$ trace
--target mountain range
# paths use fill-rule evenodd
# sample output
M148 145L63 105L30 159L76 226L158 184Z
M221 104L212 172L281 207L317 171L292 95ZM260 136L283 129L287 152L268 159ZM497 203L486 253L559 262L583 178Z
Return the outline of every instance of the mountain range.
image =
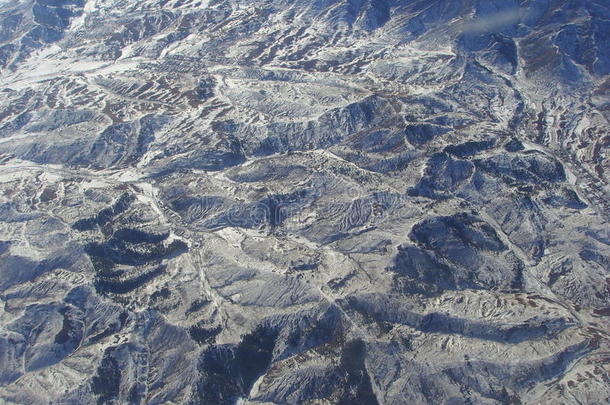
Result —
M610 397L610 4L603 0L0 0L0 404L278 404L405 405L428 404L607 404Z

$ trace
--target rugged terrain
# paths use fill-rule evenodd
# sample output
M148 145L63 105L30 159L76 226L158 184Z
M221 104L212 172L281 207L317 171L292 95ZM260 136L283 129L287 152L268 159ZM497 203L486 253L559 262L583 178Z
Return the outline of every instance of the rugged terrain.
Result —
M604 0L0 0L0 403L10 404L343 404L348 405L479 404L606 404L610 399L610 123L610 5Z

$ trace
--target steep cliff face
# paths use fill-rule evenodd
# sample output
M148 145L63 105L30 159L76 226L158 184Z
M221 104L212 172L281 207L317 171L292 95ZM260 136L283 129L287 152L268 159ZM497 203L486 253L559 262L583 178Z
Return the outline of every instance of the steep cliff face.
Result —
M0 0L0 402L10 404L508 404L595 404L609 402L610 212L609 162L610 8L603 0L419 1L347 0L278 1L256 0Z

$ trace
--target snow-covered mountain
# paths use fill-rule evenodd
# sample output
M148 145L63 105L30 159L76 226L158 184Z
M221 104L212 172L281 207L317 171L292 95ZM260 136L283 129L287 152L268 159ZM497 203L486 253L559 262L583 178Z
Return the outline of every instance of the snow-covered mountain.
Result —
M610 185L610 4L599 0L0 0L0 403L12 404L341 404L352 405L473 404L601 404L610 401Z

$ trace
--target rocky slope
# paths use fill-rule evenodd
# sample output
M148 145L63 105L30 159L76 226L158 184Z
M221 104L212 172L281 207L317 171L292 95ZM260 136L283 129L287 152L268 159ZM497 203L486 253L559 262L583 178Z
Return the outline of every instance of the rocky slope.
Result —
M609 93L610 89L610 6L603 0L255 0L0 0L0 403L15 404L602 404L610 401L610 227Z

